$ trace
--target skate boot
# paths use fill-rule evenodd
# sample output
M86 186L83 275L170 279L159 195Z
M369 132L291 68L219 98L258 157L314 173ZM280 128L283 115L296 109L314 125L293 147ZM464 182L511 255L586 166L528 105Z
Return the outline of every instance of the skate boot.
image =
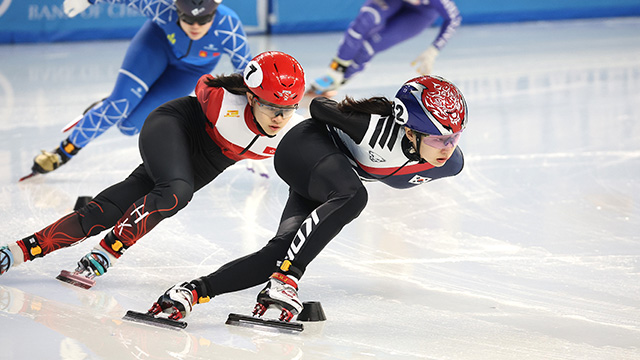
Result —
M8 271L14 263L12 251L7 247L9 246L3 246L1 247L0 248L0 275L1 275Z
M81 148L78 148L67 139L61 143L59 147L51 152L41 150L41 154L36 156L34 159L34 163L32 167L32 172L35 173L44 174L53 171L69 161Z
M76 269L72 272L63 269L56 279L87 289L88 289L95 285L95 281L93 280L96 276L100 276L106 273L108 269L115 260L114 256L107 253L99 247L95 247L90 253L86 255L78 261Z
M345 83L344 74L346 70L350 65L352 61L346 61L338 58L334 58L331 63L329 68L324 76L316 78L313 82L308 93L311 95L332 97L336 95L337 89Z
M78 261L78 266L76 270L80 273L92 278L96 276L100 276L106 273L111 264L109 257L103 250L94 248L90 253L86 255Z
M210 296L202 296L207 293L206 284L200 279L195 279L188 283L186 282L175 285L169 289L162 295L158 299L146 313L142 313L130 310L125 314L124 319L132 321L145 323L154 325L183 328L187 326L186 322L179 321L189 315L193 308L193 305L210 301ZM169 314L167 318L157 316L161 313Z
M168 318L174 320L179 320L184 318L190 314L195 304L208 302L211 299L207 296L202 297L197 294L202 293L207 293L204 287L204 283L200 280L195 280L188 283L176 284L159 297L148 312L154 315L156 315L162 312L169 314ZM198 283L200 286L196 285L194 282Z
M294 316L301 312L303 307L302 303L298 297L298 292L297 279L291 275L286 275L280 272L274 272L271 276L269 281L264 289L257 295L257 302L252 315L260 317L272 306L282 310L279 319L281 321L290 322Z

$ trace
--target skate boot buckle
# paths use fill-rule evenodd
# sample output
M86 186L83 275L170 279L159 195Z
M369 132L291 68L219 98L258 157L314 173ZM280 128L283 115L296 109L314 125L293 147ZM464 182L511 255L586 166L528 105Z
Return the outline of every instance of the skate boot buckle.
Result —
M294 315L292 312L285 308L282 308L282 310L279 319L280 321L289 322L291 321Z
M266 311L267 311L268 307L261 303L257 303L254 308L254 309L251 315L259 317L263 316Z

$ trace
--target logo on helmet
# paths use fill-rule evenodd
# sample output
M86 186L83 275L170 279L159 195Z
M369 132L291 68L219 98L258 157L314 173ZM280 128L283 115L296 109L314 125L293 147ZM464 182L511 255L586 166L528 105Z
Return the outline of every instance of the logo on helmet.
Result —
M454 132L461 130L462 126L462 122L465 116L466 108L462 96L456 87L447 82L441 82L431 81L431 86L427 86L419 84L415 84L416 88L421 89L421 98L422 104L435 119L446 128Z
M292 96L292 92L289 90L284 90L280 92L277 92L277 95L283 99L284 101L288 101L291 96Z
M194 8L191 12L191 13L193 16L197 16L205 11L205 8L203 7L201 8Z

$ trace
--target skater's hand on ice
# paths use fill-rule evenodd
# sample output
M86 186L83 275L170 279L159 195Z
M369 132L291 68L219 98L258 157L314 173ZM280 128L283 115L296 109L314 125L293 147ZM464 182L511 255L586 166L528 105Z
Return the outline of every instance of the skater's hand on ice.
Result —
M88 0L65 0L63 4L63 9L66 15L71 18L81 13L92 4L95 0L90 1Z
M433 69L433 65L438 54L439 54L439 50L434 47L435 46L431 46L419 55L411 64L411 65L416 67L417 72L422 75L427 75L431 74Z

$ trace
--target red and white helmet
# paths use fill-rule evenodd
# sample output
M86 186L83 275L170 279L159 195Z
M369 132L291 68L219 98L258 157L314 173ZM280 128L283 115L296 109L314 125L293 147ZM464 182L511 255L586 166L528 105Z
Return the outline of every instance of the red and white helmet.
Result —
M418 77L407 81L397 93L394 102L394 113L395 119L398 123L422 134L435 135L449 135L460 132L467 126L467 104L460 90L452 83L438 76L431 75Z
M244 71L244 82L257 97L266 101L277 105L286 106L298 104L301 100L304 94L305 88L305 78L303 69L296 59L286 53L275 51L268 51L260 54L255 57L249 62Z

